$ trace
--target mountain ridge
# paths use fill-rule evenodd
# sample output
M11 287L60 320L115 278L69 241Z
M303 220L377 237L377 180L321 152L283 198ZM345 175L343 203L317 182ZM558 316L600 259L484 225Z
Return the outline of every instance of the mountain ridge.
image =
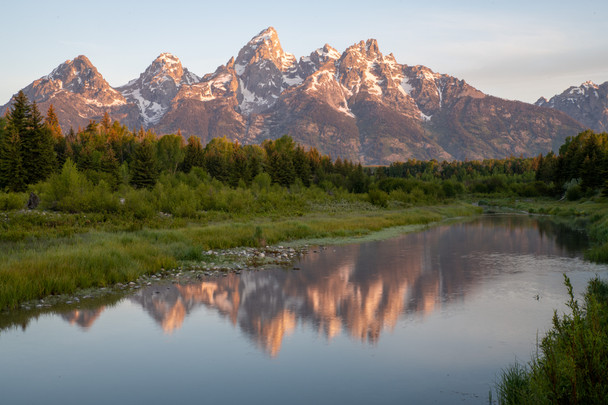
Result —
M587 81L578 86L571 86L561 93L554 96L548 100L543 97L539 98L534 105L556 109L565 113L577 120L587 127L597 132L608 132L608 81L598 85L591 81Z
M42 109L53 103L63 129L85 126L91 119L100 120L104 113L130 127L146 127L161 133L176 133L179 129L184 136L199 136L204 144L212 138L224 136L242 143L258 143L288 134L304 146L314 146L323 153L367 164L385 164L410 158L448 160L476 159L545 153L561 144L566 137L580 132L584 127L569 116L556 110L498 98L483 93L462 80L449 75L436 73L426 66L410 66L398 63L392 54L384 55L375 39L357 42L341 53L327 44L298 59L282 49L276 29L269 27L249 40L234 57L211 73L199 77L183 66L176 56L162 52L141 75L122 86L113 89L85 56L80 56L57 67L52 73L37 80L24 89L27 96L38 103Z

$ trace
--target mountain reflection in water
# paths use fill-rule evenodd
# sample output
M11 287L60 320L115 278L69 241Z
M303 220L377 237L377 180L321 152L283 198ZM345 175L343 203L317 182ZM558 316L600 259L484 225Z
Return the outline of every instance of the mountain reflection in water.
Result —
M462 299L484 278L497 273L518 270L492 266L491 255L567 256L581 249L585 242L581 235L566 237L555 224L523 216L499 216L489 222L487 218L459 224L434 227L424 232L409 234L390 240L329 247L317 253L311 250L297 265L301 270L281 270L251 271L214 278L187 285L156 285L141 290L128 299L141 305L168 334L180 328L189 313L201 306L213 309L247 334L256 345L273 357L278 355L285 336L295 329L298 323L309 325L329 340L343 332L355 339L374 344L379 340L382 332L394 329L400 317L407 314L423 316ZM96 311L76 312L64 315L65 319L87 327L98 318L103 308Z
M76 324L86 330L90 328L93 324L99 317L104 310L106 306L103 306L96 309L80 309L61 314L61 317L72 325Z

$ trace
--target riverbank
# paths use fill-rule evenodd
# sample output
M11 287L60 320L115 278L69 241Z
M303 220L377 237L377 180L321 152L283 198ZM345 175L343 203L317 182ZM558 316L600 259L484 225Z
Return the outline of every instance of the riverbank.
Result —
M550 198L521 199L515 198L488 199L479 202L491 207L506 207L518 212L542 215L551 215L554 221L560 223L573 229L584 230L589 236L592 246L585 254L586 259L599 263L608 263L608 197L594 197L588 199L576 201L558 200Z
M13 227L14 241L5 235L0 245L3 260L0 264L0 309L16 309L24 303L61 295L73 295L79 290L124 287L145 277L160 277L192 270L209 271L222 271L214 254L208 251L242 248L263 248L300 240L299 246L337 238L355 241L364 236L394 227L386 236L394 232L402 233L417 228L407 228L416 225L426 225L446 219L479 214L482 209L469 204L457 202L447 205L394 209L363 209L357 205L298 216L250 217L246 218L230 217L204 222L188 222L166 218L148 225L140 224L130 231L120 224L113 224L113 218L90 215L49 213L42 211L26 211L4 212L4 221L19 223L20 227ZM31 236L23 237L24 232Z

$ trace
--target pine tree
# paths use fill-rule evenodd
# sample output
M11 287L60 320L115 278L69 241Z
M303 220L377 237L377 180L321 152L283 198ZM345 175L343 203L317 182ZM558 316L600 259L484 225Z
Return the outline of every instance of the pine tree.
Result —
M103 129L106 134L109 132L111 125L111 120L107 111L105 112L101 122L101 125Z
M52 136L56 141L63 138L62 130L58 120L58 118L55 112L53 104L50 104L47 113L46 117L44 121L45 126L50 130Z
M130 167L131 169L131 178L130 183L137 188L152 188L155 184L158 177L158 173L156 161L156 157L154 145L149 141L144 141L139 144L134 153L133 160Z
M204 157L203 148L201 144L200 137L192 136L188 138L185 155L184 159L181 166L183 171L188 174L193 167L204 167Z
M311 169L309 161L306 153L302 147L299 146L294 150L293 163L295 171L297 177L301 179L302 183L307 187L310 185Z
M54 142L50 131L47 127L43 125L43 119L38 109L37 105L34 101L30 106L30 113L28 123L25 131L19 134L21 138L21 151L23 168L25 172L27 184L32 184L46 179L52 172L55 167L55 163Z
M23 91L19 91L19 92L15 98L13 104L9 113L7 116L10 127L11 126L15 129L17 133L21 136L26 132L30 123L31 111L31 107L28 99Z
M52 172L55 167L55 159L54 144L50 130L42 123L43 119L35 102L30 104L24 93L20 91L15 98L11 109L7 116L7 129L10 136L4 148L4 164L14 168L21 167L17 171L23 175L15 180L18 189L22 181L27 185L46 179ZM11 157L5 155L9 150L15 155ZM14 149L19 145L18 151Z
M100 170L105 173L109 175L109 184L114 190L118 185L120 181L120 167L118 161L112 148L107 144L100 159Z
M21 159L21 142L18 132L12 127L0 137L0 189L6 188L8 191L19 192L25 190L26 184L24 172Z
M270 156L269 167L269 173L274 183L277 183L283 186L287 186L294 183L296 175L292 159L288 154L284 153L275 152Z

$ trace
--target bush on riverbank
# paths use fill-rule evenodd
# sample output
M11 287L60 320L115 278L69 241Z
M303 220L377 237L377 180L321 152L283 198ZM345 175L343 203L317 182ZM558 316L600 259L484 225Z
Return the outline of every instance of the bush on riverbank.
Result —
M499 405L524 404L605 404L608 397L608 283L595 278L589 282L582 307L575 299L570 280L564 276L570 299L567 304L571 312L560 317L555 313L553 319L553 327L542 340L539 346L540 351L528 365L515 364L504 370L496 386Z

